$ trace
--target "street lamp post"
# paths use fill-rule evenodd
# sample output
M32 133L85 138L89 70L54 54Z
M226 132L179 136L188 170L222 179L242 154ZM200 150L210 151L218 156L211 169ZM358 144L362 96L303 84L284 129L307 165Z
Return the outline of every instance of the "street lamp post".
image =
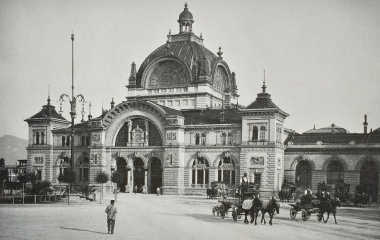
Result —
M79 93L75 98L74 91L74 44L73 46L74 38L74 34L71 34L72 46L72 88L71 86L72 91L71 98L66 94L61 95L59 100L61 103L64 102L66 97L69 101L70 103L71 129L71 135L70 139L71 149L71 153L70 166L73 170L74 166L74 135L75 131L74 120L76 116L76 102L79 97L79 102L83 102L83 104L85 103L85 99L83 95ZM61 114L62 110L62 108L60 112Z

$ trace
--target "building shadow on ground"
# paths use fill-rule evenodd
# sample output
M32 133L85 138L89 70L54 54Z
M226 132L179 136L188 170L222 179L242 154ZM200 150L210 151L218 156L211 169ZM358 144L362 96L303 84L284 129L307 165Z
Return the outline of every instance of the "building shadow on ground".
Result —
M93 233L104 234L108 235L109 234L105 232L91 231L93 230L82 229L76 228L62 227L58 227L65 230L81 231L84 232L89 232Z

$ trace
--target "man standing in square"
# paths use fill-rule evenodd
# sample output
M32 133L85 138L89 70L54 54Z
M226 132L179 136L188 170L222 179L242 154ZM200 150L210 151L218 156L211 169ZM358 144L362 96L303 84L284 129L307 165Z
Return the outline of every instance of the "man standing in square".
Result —
M115 222L117 211L116 207L114 205L114 200L111 200L111 204L106 207L105 212L106 214L107 212L107 218L108 234L114 234L114 230Z

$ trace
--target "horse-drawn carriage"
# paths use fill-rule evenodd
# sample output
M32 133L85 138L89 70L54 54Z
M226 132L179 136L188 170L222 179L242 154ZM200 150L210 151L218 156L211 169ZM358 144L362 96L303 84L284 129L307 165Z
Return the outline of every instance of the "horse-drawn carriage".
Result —
M301 212L301 216L303 221L305 221L309 219L312 214L315 215L316 213L318 221L322 221L322 216L319 210L319 208L320 200L317 199L313 197L311 199L306 195L300 197L300 202L296 202L295 204L288 204L292 207L290 210L290 215L291 219L295 219L297 213Z
M295 219L298 212L301 212L302 220L305 221L309 219L311 215L316 215L318 221L324 220L324 223L328 221L330 213L333 213L334 217L335 223L337 223L336 218L336 209L340 204L339 198L331 199L329 193L331 189L329 185L323 183L318 185L318 192L316 196L309 194L300 197L300 202L296 202L295 204L288 204L292 207L290 210L290 215L291 219Z
M220 216L223 220L230 211L235 222L238 219L240 219L243 213L242 204L244 200L248 199L252 199L256 196L259 196L259 186L253 183L249 183L247 188L246 186L243 191L241 186L235 189L226 189L221 195L217 205L212 208L213 214L221 215Z
M355 189L355 193L354 202L356 206L363 207L367 207L371 205L372 200L371 191L370 187L363 185L357 185Z
M282 186L281 192L280 190L278 194L278 195L281 202L290 202L290 201L294 202L294 197L296 190L296 185L292 182L288 182L285 180Z
M215 181L211 182L209 189L208 187L206 192L207 194L207 199L211 199L211 200L219 198L219 197L232 196L234 195L235 191L234 189L229 189L227 188L225 183L223 182L222 182Z
M335 197L339 198L339 199L345 206L349 206L350 202L354 202L354 199L350 193L350 184L343 183L339 183L335 185Z

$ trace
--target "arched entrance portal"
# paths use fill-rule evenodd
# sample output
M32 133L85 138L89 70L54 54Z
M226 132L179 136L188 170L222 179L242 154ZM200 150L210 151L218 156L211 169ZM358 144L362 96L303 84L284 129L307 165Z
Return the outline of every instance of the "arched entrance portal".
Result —
M126 190L126 185L127 185L129 180L128 178L128 174L127 163L125 159L121 157L117 157L116 160L117 166L116 171L122 173L123 175L123 179L124 181L119 185L120 191L121 192L125 192Z
M296 171L296 182L297 186L304 188L306 188L309 186L311 187L312 172L312 168L310 163L307 161L301 161L297 164Z
M378 185L379 177L378 179L379 174L377 168L377 167L374 161L367 161L361 166L360 173L360 185L364 186L369 189L369 194L372 195L372 200L373 202L377 202L378 189Z
M134 160L134 173L133 171L134 177L134 186L137 186L137 191L138 193L142 193L143 191L143 187L145 184L145 178L144 163L142 159L137 157Z
M149 192L151 193L155 193L157 192L157 188L162 186L162 167L161 162L159 158L153 158L151 159L150 170L150 187Z

